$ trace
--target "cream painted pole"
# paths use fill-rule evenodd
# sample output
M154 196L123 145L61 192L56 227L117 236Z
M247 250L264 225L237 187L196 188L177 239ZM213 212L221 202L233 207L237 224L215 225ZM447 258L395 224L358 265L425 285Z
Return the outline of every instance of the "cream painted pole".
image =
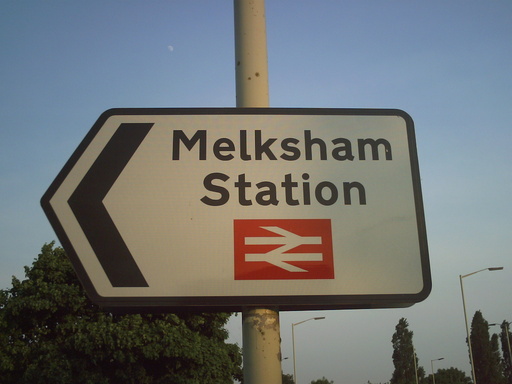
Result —
M251 308L243 310L243 372L245 384L281 384L282 380L280 342L280 333L279 314L276 309Z
M236 97L236 107L269 107L268 72L264 0L234 0L235 32ZM244 384L282 384L280 342L280 335L279 314L277 308L246 308L243 312L242 320L243 324L243 360Z
M236 107L269 107L267 50L266 41L265 10L265 5L264 0L234 0L235 28L235 54L236 76Z

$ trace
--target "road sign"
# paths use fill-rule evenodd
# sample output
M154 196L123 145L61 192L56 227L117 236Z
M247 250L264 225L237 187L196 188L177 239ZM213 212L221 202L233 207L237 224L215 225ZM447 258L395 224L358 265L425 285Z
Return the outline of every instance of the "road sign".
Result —
M413 123L409 115L399 110L230 108L213 109L113 109L103 113L42 198L42 206L92 300L106 308L168 308L195 307L199 309L238 310L246 306L278 306L281 310L409 306L426 298L432 289Z

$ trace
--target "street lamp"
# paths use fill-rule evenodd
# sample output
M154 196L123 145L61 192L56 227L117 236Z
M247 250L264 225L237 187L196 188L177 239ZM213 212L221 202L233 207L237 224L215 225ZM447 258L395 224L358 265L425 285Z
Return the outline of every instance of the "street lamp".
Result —
M467 277L486 270L490 271L494 271L503 270L503 267L490 267L486 268L464 275L459 275L460 281L461 290L462 298L464 313L467 337L469 348L470 359L472 372L473 384L477 384L476 379L473 357L471 342L469 329L467 316L466 309L464 293L463 284L463 278Z
M295 344L294 331L294 327L305 322L312 320L322 320L326 318L324 317L313 317L315 318L310 318L296 323L292 323L292 340L293 358L293 362L294 376L293 374L294 383L297 384L296 366L295 351Z
M444 358L439 358L431 360L431 368L432 372L433 384L435 384L435 376L433 366L433 362L435 361L444 360Z

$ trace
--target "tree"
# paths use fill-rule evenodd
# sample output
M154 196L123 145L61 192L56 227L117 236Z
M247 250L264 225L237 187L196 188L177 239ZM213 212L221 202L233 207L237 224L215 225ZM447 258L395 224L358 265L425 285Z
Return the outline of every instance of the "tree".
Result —
M405 318L401 318L395 328L396 332L392 335L393 354L392 356L395 369L389 384L407 384L416 382L416 374L415 363L419 373L419 371L423 369L417 365L418 361L413 346L413 332L408 330L408 323Z
M420 366L421 367L417 367L418 381L419 384L428 384L429 382L428 378L426 377L426 373L424 368ZM417 360L418 362L418 359Z
M283 372L282 377L282 384L295 384L292 374L284 374Z
M503 370L505 378L505 382L508 384L512 384L512 357L510 354L510 345L512 345L512 336L509 329L510 323L504 320L501 326L500 340L501 340L503 360Z
M453 367L446 369L439 369L435 374L435 384L471 384L472 380L462 371ZM432 376L433 375L429 375L429 383L433 383Z
M320 379L314 380L309 383L312 384L334 384L334 382L327 379L328 378L323 377Z
M497 340L497 336L493 337L494 340L490 340L489 333L489 324L483 317L481 311L476 311L471 324L471 331L470 335L475 373L477 383L500 384L504 383L504 379L501 367Z
M505 384L506 382L503 372L503 367L500 353L499 348L499 337L496 333L491 336L491 373L492 377L491 379L493 383Z
M241 353L237 345L224 343L228 335L224 327L230 314L143 314L117 315L103 312L87 298L62 247L54 248L52 243L44 246L41 253L30 268L25 266L26 280L20 281L13 276L11 289L0 290L0 375L2 383L89 384L132 383L144 384L185 383L232 383L234 378L241 378Z

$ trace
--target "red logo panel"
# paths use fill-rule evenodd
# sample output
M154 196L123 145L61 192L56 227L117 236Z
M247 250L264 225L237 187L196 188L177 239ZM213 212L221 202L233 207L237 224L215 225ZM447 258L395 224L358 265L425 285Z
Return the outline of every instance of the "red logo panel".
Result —
M334 279L334 271L331 220L326 219L257 219L253 220L234 220L234 250L235 280L266 280L289 279Z

